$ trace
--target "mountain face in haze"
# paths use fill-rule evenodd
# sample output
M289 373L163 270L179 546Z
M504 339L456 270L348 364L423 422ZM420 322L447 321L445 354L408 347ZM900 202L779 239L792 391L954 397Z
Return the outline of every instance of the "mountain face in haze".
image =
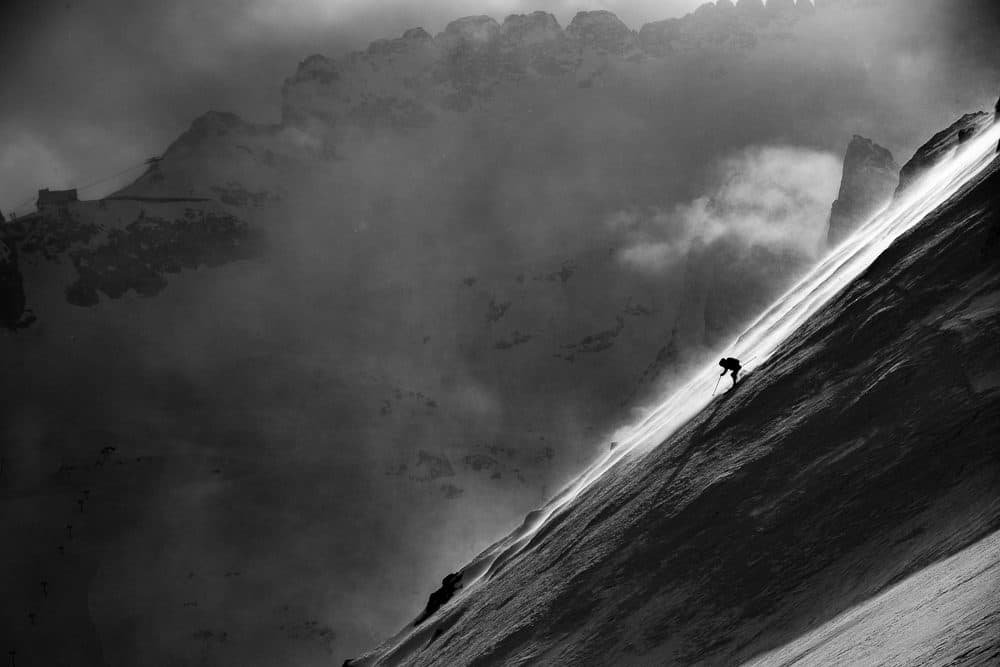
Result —
M917 105L873 92L899 73L880 67L878 34L864 29L895 14L878 3L763 3L721 1L682 18L633 29L608 12L583 12L563 27L550 13L458 19L434 35L419 27L341 57L309 56L284 82L279 122L260 125L225 110L202 114L130 185L99 201L54 201L4 226L18 253L7 314L31 307L38 319L0 345L0 503L23 520L0 545L6 569L0 627L12 629L19 655L44 664L162 665L166 664L317 665L360 651L408 620L446 573L481 550L592 460L616 446L616 432L789 286L822 253L845 140L856 132L878 137L895 151L917 145L966 92Z
M608 11L579 12L564 30L553 15L542 12L508 16L501 24L489 16L471 16L451 22L436 37L419 27L408 30L399 38L373 41L366 50L335 59L316 54L304 60L283 86L282 120L279 126L259 127L213 113L197 121L183 139L184 146L195 151L202 140L205 155L219 156L219 146L215 139L228 135L230 145L246 151L246 159L268 160L283 157L328 157L351 150L346 145L377 130L417 131L438 123L455 121L455 115L502 105L502 98L511 97L514 89L540 85L563 85L567 78L579 88L614 84L629 69L640 68L647 58L661 59L688 52L737 53L755 48L761 42L787 41L798 22L811 20L814 11L810 2L744 2L735 5L726 0L717 4L707 3L686 17L647 24L635 32ZM141 178L129 191L176 191L177 183L157 178ZM270 149L255 148L263 137L270 137Z
M837 245L857 227L891 200L895 189L899 183L899 168L889 151L866 138L855 135L849 145L844 160L843 172L839 194L833 205L828 229L827 244L832 247Z
M1000 162L989 143L983 168L887 249L780 345L771 358L662 442L625 457L544 522L520 549L515 531L457 574L461 580L483 578L418 626L408 628L376 650L346 665L687 664L992 664L1000 654L995 585L1000 533L1000 463L995 444L1000 434L1000 361L994 333L1000 322ZM931 152L938 136L917 153Z

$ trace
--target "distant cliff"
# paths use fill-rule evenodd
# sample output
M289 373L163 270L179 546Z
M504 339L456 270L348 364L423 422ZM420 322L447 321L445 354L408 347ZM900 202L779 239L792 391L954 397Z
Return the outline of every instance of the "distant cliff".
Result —
M845 155L842 180L838 197L832 207L827 239L828 245L836 245L850 234L858 225L890 201L899 177L899 167L888 150L866 138L855 135L849 145Z

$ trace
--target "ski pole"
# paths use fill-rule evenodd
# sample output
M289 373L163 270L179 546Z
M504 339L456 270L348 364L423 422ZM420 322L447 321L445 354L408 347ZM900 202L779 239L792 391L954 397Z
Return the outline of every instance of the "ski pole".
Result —
M717 378L717 382L714 389L713 388L713 392L712 397L713 395L713 398L716 393L719 382L720 383L722 375L721 377L720 375L718 380Z

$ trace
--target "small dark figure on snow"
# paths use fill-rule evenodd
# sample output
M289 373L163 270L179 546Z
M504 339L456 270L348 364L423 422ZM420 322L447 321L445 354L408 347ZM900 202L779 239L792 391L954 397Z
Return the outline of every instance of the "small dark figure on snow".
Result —
M728 372L730 373L733 381L733 387L737 383L738 375L742 368L739 360L734 358L725 358L720 360L719 365L724 369L720 377L720 378Z

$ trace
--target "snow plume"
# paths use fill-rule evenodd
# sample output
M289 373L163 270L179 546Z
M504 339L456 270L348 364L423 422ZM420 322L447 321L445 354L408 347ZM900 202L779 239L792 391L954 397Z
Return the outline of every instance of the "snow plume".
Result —
M668 209L629 210L618 212L607 222L611 228L626 239L626 245L617 253L620 261L642 272L661 273L684 259L692 249L710 245L717 240L732 241L746 247L761 245L773 251L789 251L814 259L825 235L831 202L836 199L840 170L839 160L832 154L803 148L780 146L747 148L721 161L714 170L712 193Z

